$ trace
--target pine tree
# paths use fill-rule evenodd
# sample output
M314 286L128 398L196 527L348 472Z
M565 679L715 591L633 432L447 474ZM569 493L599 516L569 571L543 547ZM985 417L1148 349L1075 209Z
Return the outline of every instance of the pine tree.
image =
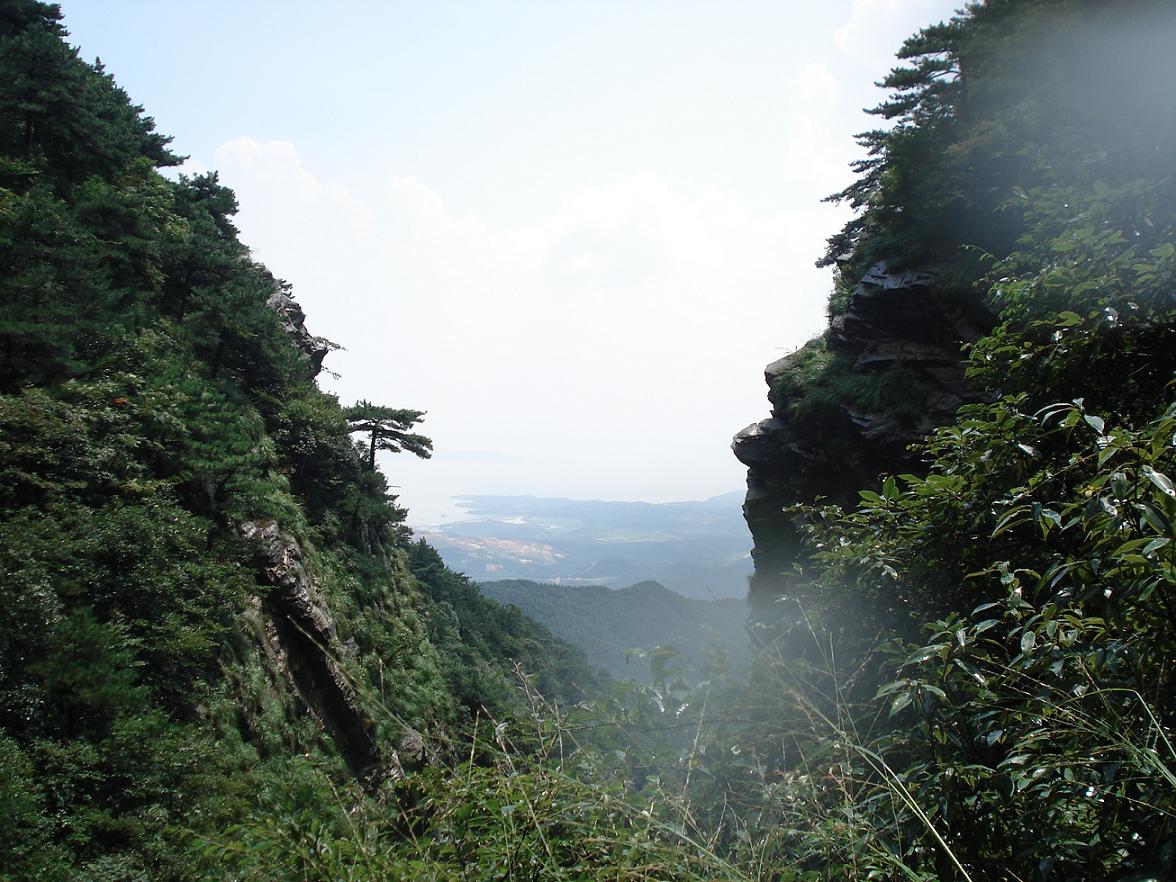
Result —
M397 452L406 450L421 458L430 458L432 454L432 440L424 436L408 431L423 419L425 412L416 410L392 408L363 400L345 410L350 432L368 434L368 468L374 472L376 454L379 449Z

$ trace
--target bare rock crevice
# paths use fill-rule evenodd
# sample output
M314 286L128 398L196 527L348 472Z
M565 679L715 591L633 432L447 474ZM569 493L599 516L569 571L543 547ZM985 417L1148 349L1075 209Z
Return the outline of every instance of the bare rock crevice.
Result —
M264 626L265 650L297 700L334 741L354 775L369 782L404 775L394 751L383 756L374 737L373 724L339 659L354 651L340 640L335 620L304 565L300 544L271 521L246 521L234 525L237 536L251 549L258 582L265 590L259 602Z

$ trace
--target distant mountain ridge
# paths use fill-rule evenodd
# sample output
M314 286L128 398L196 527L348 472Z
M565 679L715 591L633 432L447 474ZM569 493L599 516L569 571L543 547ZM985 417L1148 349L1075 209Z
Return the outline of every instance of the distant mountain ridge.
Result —
M702 665L716 649L725 655L730 664L741 665L748 657L747 602L734 599L706 600L684 597L653 581L643 581L621 590L597 586L575 586L542 584L527 580L505 580L480 583L483 595L512 606L549 629L553 634L584 651L590 663L621 679L649 679L649 665L637 658L629 658L632 649L649 650L659 646L672 646L694 665Z
M697 501L662 503L579 500L525 496L461 496L458 503L472 515L472 519L416 530L439 551L448 565L478 581L522 579L536 582L566 585L595 585L619 588L652 579L682 596L713 599L745 597L751 569L750 540L742 515L740 491Z

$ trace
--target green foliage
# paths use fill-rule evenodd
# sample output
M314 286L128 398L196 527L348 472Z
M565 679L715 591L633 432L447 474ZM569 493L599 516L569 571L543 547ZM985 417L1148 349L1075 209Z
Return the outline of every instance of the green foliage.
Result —
M535 718L526 725L486 724L472 743L469 759L450 768L429 770L400 785L394 793L400 809L365 800L355 790L307 791L307 770L291 769L298 777L265 813L206 843L205 853L221 867L231 867L238 878L318 880L400 878L444 880L499 878L590 880L730 880L747 878L702 843L695 842L676 821L636 807L620 784L607 782L607 771L596 766L594 752L577 750L562 722L551 724Z
M850 422L853 414L883 415L902 428L917 427L924 418L925 403L932 390L927 382L910 369L882 367L873 370L857 368L853 357L830 350L826 334L810 341L772 369L770 396L777 416L786 420L798 435L810 438L821 438L830 460L853 457L854 434Z
M551 700L567 704L578 702L602 687L602 677L588 665L583 653L553 636L548 629L521 614L517 608L501 605L483 594L469 579L446 568L437 552L422 540L409 547L411 566L427 605L430 640L440 653L449 690L465 710L468 720L485 713L499 717L521 710L517 671L525 672L534 688Z
M788 408L789 417L799 426L836 427L849 411L889 415L901 425L916 425L922 413L922 408L930 389L914 372L901 370L857 371L852 368L852 360L833 355L819 371L797 384L797 391L804 390ZM781 377L780 387L793 379Z
M819 381L820 377L829 369L834 357L829 350L826 337L822 336L809 341L797 351L786 357L786 365L775 374L772 387L772 394L782 400L795 398Z
M0 259L7 268L0 282L0 291L5 307L0 323L0 382L10 391L18 379L37 381L66 375L77 369L79 356L104 336L99 318L115 299L109 288L109 274L97 254L93 235L84 230L43 187L27 193L0 188Z
M966 408L923 447L930 474L885 479L879 492L862 491L858 510L815 509L809 527L820 570L801 602L814 620L828 622L846 654L867 634L897 635L892 658L877 669L878 696L851 717L872 734L846 733L868 768L847 772L866 782L852 798L857 819L869 836L890 838L903 871L974 878L1158 878L1172 874L1176 795L1172 773L1173 682L1163 659L1172 657L1176 569L1170 553L1176 509L1176 406L1173 401L1172 213L1166 183L1142 181L1123 188L1026 196L1025 216L1034 226L1013 255L995 267L992 295L1007 321L972 349L969 374L992 391L992 402Z
M1172 395L1176 218L1170 173L1169 12L1161 2L991 0L908 41L879 114L895 128L867 135L863 178L840 195L863 212L830 246L845 281L878 256L916 261L975 245L992 254L989 296L1003 323L970 351L969 374L989 395L926 441L927 475L888 477L852 511L827 506L806 511L815 562L794 598L800 624L743 688L686 670L674 649L650 651L651 683L602 689L576 654L512 609L489 602L422 543L411 543L374 455L381 448L429 456L431 441L410 431L423 413L361 403L347 410L314 386L312 361L292 343L267 301L288 288L249 258L234 229L235 197L211 175L167 181L156 171L176 158L109 76L67 46L55 6L14 0L0 5L0 485L0 820L7 833L0 879L471 879L1163 879L1176 873L1176 756L1173 752L1176 418ZM805 420L846 406L895 412L910 390L902 377L857 376L817 342L780 373L775 391ZM245 521L276 522L309 587L296 601L326 637L281 643L281 590L236 529ZM383 762L412 764L406 733L425 732L432 768L397 785L350 776L345 714Z
M842 264L841 288L874 259L956 258L963 243L991 253L988 276L979 283L973 251L958 288L983 284L1003 323L969 352L968 373L986 396L923 445L927 474L886 477L852 510L823 506L802 510L815 560L795 581L796 627L762 654L751 684L731 686L705 677L692 688L668 647L650 653L653 684L621 686L599 702L557 710L529 693L532 726L495 750L476 746L469 763L416 778L397 812L370 811L354 829L257 825L240 836L313 878L413 875L448 879L473 866L472 875L626 878L634 853L650 857L636 878L1075 880L1170 878L1175 870L1176 792L1173 689L1176 481L1173 320L1174 222L1166 77L1140 73L1140 58L1168 65L1162 43L1172 32L1163 3L988 2L909 40L901 67L884 84L896 93L878 112L897 126L868 136L864 178L842 195L864 211L831 245L829 258ZM893 411L908 391L898 379L855 376L817 341L779 372L774 394L802 420L849 406ZM586 847L600 842L612 851L607 863ZM1087 70L1090 57L1103 58L1095 84Z
M60 9L56 5L8 0L2 11L0 66L0 116L3 121L0 152L28 159L33 167L61 189L93 177L108 179L141 156L158 165L173 165L180 160L165 149L169 140L155 133L152 119L143 117L141 108L134 106L101 67L86 65L65 41Z
M189 834L219 832L271 799L300 754L312 758L315 772L301 777L307 798L324 806L333 783L347 778L345 715L385 760L408 729L440 738L481 709L521 705L507 676L513 661L541 668L545 649L567 650L519 617L505 614L421 549L412 551L439 597L429 595L411 572L402 511L371 458L351 443L350 414L379 450L402 448L427 457L432 442L408 431L422 413L367 405L347 411L313 384L317 364L292 340L271 303L289 297L289 287L251 260L235 229L236 198L211 174L167 180L156 170L177 160L108 74L66 45L57 7L24 0L0 3L0 329L0 569L5 627L0 635L0 815L15 846L0 855L0 879L223 879L221 868L193 859ZM257 549L238 538L244 522L277 522L289 554L297 543L314 613L329 618L329 646L283 639L280 588L273 588ZM323 669L338 677L333 697L323 697ZM470 665L479 672L454 693Z
M896 264L956 260L963 245L1005 255L1026 227L1012 199L1017 188L1030 185L1091 187L1098 180L1114 187L1139 178L1165 176L1171 136L1164 83L1171 78L1171 55L1163 48L1174 24L1171 6L1159 0L1137 0L1109 5L1087 0L991 0L973 5L947 23L929 27L907 40L898 54L905 65L894 69L879 85L892 91L891 98L870 111L893 125L858 136L868 158L853 164L858 180L829 199L847 202L861 213L830 240L823 265L837 265L850 285L878 258ZM1097 70L1088 62L1100 58Z
M987 401L964 409L920 449L929 473L885 478L852 512L833 507L804 508L815 564L784 602L799 609L778 661L765 657L756 696L777 690L743 733L731 726L725 742L756 758L758 784L743 784L729 762L715 776L735 821L762 818L773 832L768 861L799 860L821 878L986 879L1168 878L1173 872L1176 808L1173 766L1172 646L1174 410L1173 204L1169 171L1155 160L1170 154L1171 111L1150 74L1128 84L1143 63L1168 64L1158 44L1173 33L1170 7L1146 2L1117 4L988 2L909 40L902 55L911 62L884 82L897 96L878 110L896 128L865 136L872 154L858 183L842 194L864 213L832 241L827 260L841 263L841 287L878 257L914 262L954 256L962 243L992 251L985 286L1003 324L971 348L967 370ZM814 342L780 378L780 394L798 411L807 397L843 407L862 393L837 379ZM1079 71L1094 54L1110 64L1102 84Z
M341 525L331 516L347 510L348 491L362 479L359 462L352 447L347 421L335 398L311 387L287 399L284 405L275 415L272 435L282 463L282 470L289 478L292 492L303 501L310 521L336 533Z

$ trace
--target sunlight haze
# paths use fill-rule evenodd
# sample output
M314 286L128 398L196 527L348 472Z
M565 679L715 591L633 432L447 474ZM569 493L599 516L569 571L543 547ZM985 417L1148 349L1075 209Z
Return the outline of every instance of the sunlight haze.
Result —
M761 369L823 329L831 276L812 265L849 211L819 200L849 183L854 133L877 124L860 111L883 97L868 84L886 73L904 36L952 14L957 4L940 0L840 0L824 3L353 3L341 9L306 3L203 3L198 7L142 2L64 2L65 22L84 59L100 58L188 159L187 170L215 169L238 196L241 236L272 272L292 283L312 331L345 347L329 356L321 383L347 404L359 399L429 411L421 430L436 442L433 460L385 456L382 465L417 525L453 515L455 494L512 494L647 501L702 499L742 488L745 471L727 449L733 433L768 414Z

